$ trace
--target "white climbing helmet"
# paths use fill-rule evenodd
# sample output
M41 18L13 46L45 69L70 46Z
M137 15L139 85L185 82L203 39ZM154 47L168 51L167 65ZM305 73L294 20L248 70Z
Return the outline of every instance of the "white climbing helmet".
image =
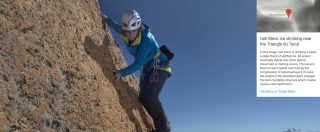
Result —
M123 13L122 18L122 22L121 26L122 30L134 30L138 29L141 25L141 18L137 11L133 9L132 10L128 10Z

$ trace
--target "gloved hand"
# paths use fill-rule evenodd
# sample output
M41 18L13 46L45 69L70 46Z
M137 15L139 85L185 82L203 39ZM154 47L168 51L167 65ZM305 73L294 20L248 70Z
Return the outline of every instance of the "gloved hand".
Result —
M114 72L113 75L115 80L118 81L120 80L121 76L122 75L118 72Z
M102 19L103 29L106 29L106 26L108 17L106 15L102 14L101 15Z
M101 15L102 19L104 23L106 23L108 18L106 15L102 14Z

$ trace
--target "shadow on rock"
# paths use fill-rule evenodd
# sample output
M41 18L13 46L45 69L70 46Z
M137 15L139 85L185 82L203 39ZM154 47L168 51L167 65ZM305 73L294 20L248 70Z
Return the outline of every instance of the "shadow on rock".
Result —
M118 83L114 80L112 73L117 70L114 68L116 67L111 60L111 53L109 50L108 46L110 45L109 42L107 35L106 35L103 42L103 45L101 46L96 45L93 40L89 37L88 36L85 38L84 45L85 50L91 57L93 59L100 65L105 76L113 85L115 87L120 103L122 107L125 111L130 120L135 124L136 131L140 132L143 131L143 130L136 116L135 118L134 110L138 110L140 114L144 124L146 125L147 129L153 127L148 122L147 117L144 111L143 107L140 103L138 98L138 94L134 89L134 88L129 86L126 82L121 79Z

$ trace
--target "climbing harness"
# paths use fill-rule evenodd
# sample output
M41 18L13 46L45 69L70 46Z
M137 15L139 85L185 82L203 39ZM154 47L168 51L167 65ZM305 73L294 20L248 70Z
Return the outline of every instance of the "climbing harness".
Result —
M158 65L159 59L158 59L154 60L154 61L152 73L150 76L149 82L152 83L158 82L159 78L158 71Z

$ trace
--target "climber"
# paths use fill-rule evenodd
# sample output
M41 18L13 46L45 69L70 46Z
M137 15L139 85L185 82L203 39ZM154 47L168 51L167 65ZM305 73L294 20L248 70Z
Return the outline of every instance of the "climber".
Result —
M112 19L102 14L103 22L112 27L115 31L119 33L121 38L127 45L128 50L130 54L134 56L135 60L132 64L125 68L120 70L115 73L115 79L118 80L122 77L129 75L141 68L140 82L139 87L140 85L139 99L142 104L151 116L153 119L156 132L169 132L170 128L169 123L164 110L160 101L159 96L162 89L167 78L171 77L171 67L169 61L173 58L173 53L164 46L160 47L154 37L151 33L149 27L142 22L140 16L136 10L128 10L123 13L122 17L122 21L121 25L116 22Z

